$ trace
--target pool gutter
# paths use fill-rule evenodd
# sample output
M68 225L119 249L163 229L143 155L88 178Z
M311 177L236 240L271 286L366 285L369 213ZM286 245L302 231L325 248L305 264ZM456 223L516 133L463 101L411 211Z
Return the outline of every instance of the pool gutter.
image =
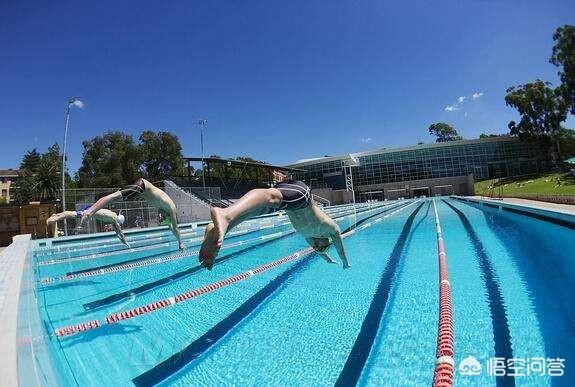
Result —
M575 229L575 206L571 209L564 206L558 207L544 206L534 201L527 201L519 203L510 203L504 200L498 200L475 197L451 196L458 200L493 208L498 210L502 210L535 218L557 224L571 229Z
M18 386L18 378L17 342L19 299L22 278L31 238L30 234L18 235L13 237L13 243L0 253L0 258L2 281L0 285L0 318L2 328L0 331L0 358L2 358L2 362L0 362L0 380L2 385L11 386Z

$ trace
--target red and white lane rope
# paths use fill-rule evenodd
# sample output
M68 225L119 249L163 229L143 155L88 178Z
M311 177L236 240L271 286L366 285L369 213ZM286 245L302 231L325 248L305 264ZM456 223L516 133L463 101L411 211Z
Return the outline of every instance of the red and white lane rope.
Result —
M437 340L436 357L433 386L436 387L449 387L453 385L454 373L454 338L453 315L453 309L450 284L449 280L447 264L447 255L445 249L442 231L435 201L433 201L437 239L438 260L439 266L439 319Z
M105 319L105 324L113 324L123 320L129 319L177 304L199 296L239 282L251 277L299 258L302 258L314 252L312 247L300 250L292 254L268 263L202 287L179 294L138 307L128 310L108 315ZM93 320L88 322L78 324L55 329L55 334L60 337L71 335L88 330L98 328L103 324L97 320ZM414 201L388 214L381 217L387 217L415 204L418 201ZM342 239L348 237L356 231L352 230L342 235Z

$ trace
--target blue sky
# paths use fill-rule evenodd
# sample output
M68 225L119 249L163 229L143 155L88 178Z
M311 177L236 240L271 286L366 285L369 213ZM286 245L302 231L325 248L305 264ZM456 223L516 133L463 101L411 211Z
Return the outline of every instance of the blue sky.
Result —
M427 133L428 125L439 120L453 124L465 138L476 138L481 132L501 133L516 115L504 102L505 88L539 78L557 83L556 68L549 63L553 32L558 25L575 24L575 7L571 1L512 0L424 1L151 1L129 2L113 1L56 1L0 2L0 168L17 167L24 151L36 147L43 151L51 142L62 142L66 99L78 95L85 103L83 110L73 110L69 156L72 172L80 166L83 140L110 130L122 130L137 136L142 129L168 130L179 136L186 156L199 156L198 118L207 118L206 152L227 157L245 155L279 164L309 157L434 141Z

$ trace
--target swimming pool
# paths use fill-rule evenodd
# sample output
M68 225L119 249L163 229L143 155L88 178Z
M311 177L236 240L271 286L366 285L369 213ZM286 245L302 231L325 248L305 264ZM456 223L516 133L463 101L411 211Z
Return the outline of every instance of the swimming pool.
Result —
M133 248L125 251L113 235L34 242L33 257L38 302L52 357L63 384L78 385L288 385L430 385L434 374L438 319L438 275L435 204L446 246L453 305L456 385L573 385L570 363L575 354L575 308L571 300L575 286L575 231L566 223L557 223L452 199L435 198L340 206L327 209L344 231L352 231L344 243L353 268L345 270L314 255L291 256L307 247L303 238L295 234L284 215L253 220L231 231L211 273L198 267L197 250L203 234L203 225L188 225L182 228L187 250L181 254L167 229L126 234ZM502 372L519 376L497 377L497 358L517 359ZM552 376L563 370L563 376Z

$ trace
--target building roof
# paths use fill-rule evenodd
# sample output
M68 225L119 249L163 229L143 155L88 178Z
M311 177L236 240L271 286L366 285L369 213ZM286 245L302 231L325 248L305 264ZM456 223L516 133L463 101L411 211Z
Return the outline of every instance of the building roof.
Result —
M390 148L381 148L373 150L353 153L337 156L331 156L303 159L287 165L289 167L301 167L303 166L332 161L355 159L359 157L377 154L401 152L404 151L417 150L433 148L449 147L453 146L474 144L478 143L495 142L514 140L514 137L506 136L502 136L498 137L491 137L479 139L463 140L445 142L421 144L404 147Z
M0 169L0 176L3 177L18 177L19 175L19 170L15 169Z
M297 169L286 166L278 166L270 164L266 164L262 163L231 159L226 159L211 157L184 157L184 161L189 161L198 162L202 161L207 162L218 164L225 164L229 166L233 166L240 167L247 166L260 168L268 170L274 170L292 172L299 172Z

